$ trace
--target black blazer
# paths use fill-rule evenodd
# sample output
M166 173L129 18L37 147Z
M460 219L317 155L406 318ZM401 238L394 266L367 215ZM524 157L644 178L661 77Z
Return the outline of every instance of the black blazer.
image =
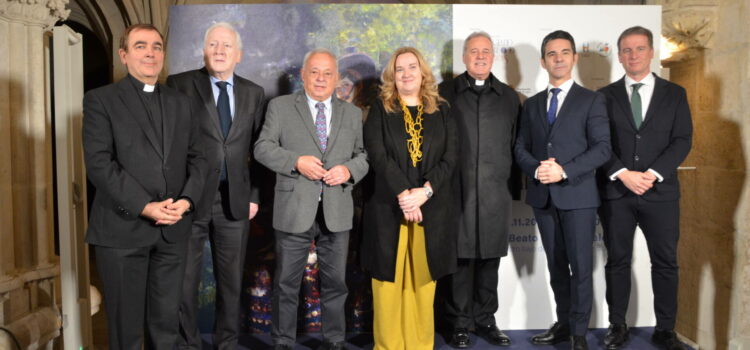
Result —
M248 218L250 202L259 203L259 167L252 163L252 148L262 124L264 101L264 92L261 86L234 74L234 83L235 111L230 131L226 140L222 133L215 101L208 72L205 67L199 70L194 70L172 75L167 78L167 84L189 96L194 103L199 104L196 108L209 165L205 188L201 196L197 201L197 217L203 217L209 213L218 189L222 160L226 159L229 205L232 218L239 220Z
M692 132L691 115L685 90L678 85L663 79L655 75L655 84L653 94L643 122L639 129L635 128L624 78L598 90L606 96L612 139L612 156L598 171L599 188L603 199L618 199L631 191L620 181L610 181L609 176L623 168L642 172L652 168L664 178L664 182L655 182L653 187L641 197L653 201L670 201L679 199L680 194L677 168L687 156L691 148Z
M565 99L554 123L550 126L547 120L547 89L525 100L514 152L518 163L524 173L529 177L526 201L531 207L542 208L546 206L550 197L557 208L567 210L599 207L600 202L596 186L595 173L596 169L609 159L611 154L609 126L604 95L588 90L574 83ZM557 183L545 185L534 178L534 174L541 161L553 156L566 173L567 179Z
M152 127L146 110L141 102L135 87L127 77L118 82L89 91L84 97L83 140L84 156L87 174L97 191L91 210L86 240L90 244L119 248L133 248L151 245L162 235L169 242L188 238L192 221L189 215L171 226L155 226L153 221L139 216L147 203L172 198L188 197L192 201L200 196L205 172L205 160L199 141L199 128L192 111L189 99L177 91L163 85L159 85L163 115L163 137L159 138Z
M361 251L363 267L370 272L372 277L384 281L394 281L400 224L403 218L403 214L398 204L397 195L407 189L420 186L429 180L435 195L421 207L425 232L427 259L432 280L436 280L455 271L457 257L456 240L458 214L455 209L457 198L453 178L458 156L458 144L456 127L446 104L441 104L438 111L423 116L423 156L421 163L424 179L418 184L411 184L404 171L411 163L404 135L403 112L386 114L382 101L378 100L370 109L364 128L364 141L374 181L374 192L364 206L364 234Z

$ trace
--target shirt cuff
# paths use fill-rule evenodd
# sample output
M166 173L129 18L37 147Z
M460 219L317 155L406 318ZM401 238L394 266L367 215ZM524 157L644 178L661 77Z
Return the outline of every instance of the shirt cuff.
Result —
M615 181L617 180L617 176L621 173L627 170L626 168L622 168L611 175L609 177L610 181Z
M534 175L534 179L537 180L538 180L538 166L535 170Z
M189 208L184 212L186 213L190 213L194 211L194 203L190 197L186 196L181 196L176 199L176 201L183 199L186 200L189 204Z
M660 183L664 181L664 178L656 171L650 168L649 167L648 171L654 174L657 178Z

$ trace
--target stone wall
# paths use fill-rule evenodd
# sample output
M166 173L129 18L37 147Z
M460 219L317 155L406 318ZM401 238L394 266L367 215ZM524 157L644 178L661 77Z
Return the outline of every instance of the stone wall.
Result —
M53 224L51 131L47 111L48 103L45 85L45 31L58 20L66 16L65 0L0 0L0 150L0 243L0 325L13 332L24 348L36 348L47 344L58 335L61 324L60 312L56 302L55 283L59 276L59 264L54 252ZM0 334L0 349L13 348L12 341L4 332Z
M750 105L747 100L750 95L750 31L747 24L750 20L750 0L728 1L673 0L662 1L664 33L667 37L680 44L685 50L663 64L671 69L671 80L686 88L693 116L694 129L693 148L684 165L695 166L695 171L681 171L682 191L682 229L679 250L679 259L681 267L677 332L699 344L701 349L749 349L750 323L750 255L748 251L748 216L750 199L746 171L748 165Z

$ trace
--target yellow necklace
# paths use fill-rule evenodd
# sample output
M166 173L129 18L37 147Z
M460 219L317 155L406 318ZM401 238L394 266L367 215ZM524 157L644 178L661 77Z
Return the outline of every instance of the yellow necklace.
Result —
M407 140L407 146L413 167L416 167L417 163L422 160L422 152L421 147L423 139L422 133L423 109L423 105L419 104L417 107L418 112L416 118L413 118L406 104L399 97L399 101L404 114L405 131L410 135L410 139Z

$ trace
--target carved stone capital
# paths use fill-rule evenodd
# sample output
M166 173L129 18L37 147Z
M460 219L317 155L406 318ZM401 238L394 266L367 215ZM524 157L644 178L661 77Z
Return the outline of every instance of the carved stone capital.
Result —
M716 31L718 20L718 9L719 5L717 0L666 0L662 2L663 15L662 30L662 35L677 44L682 48L687 50L692 49L699 49L712 48L713 44L713 38Z
M0 18L12 22L19 22L31 25L40 26L46 29L51 28L57 21L67 19L71 11L65 8L70 0L0 0Z

